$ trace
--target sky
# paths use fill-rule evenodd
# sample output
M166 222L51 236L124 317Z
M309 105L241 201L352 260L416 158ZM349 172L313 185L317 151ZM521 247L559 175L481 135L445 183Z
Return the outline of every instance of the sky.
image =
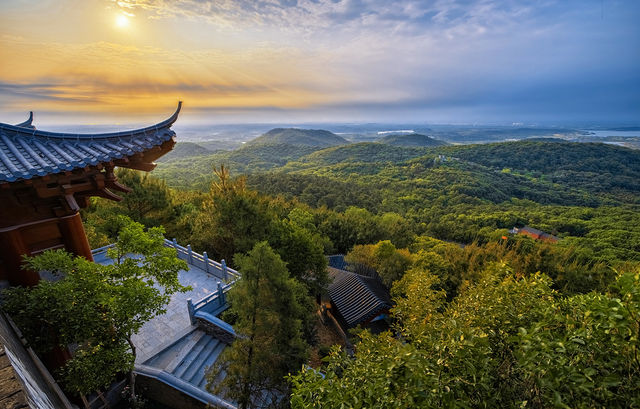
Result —
M35 111L37 122L91 124L124 123L160 120L172 113L179 99L185 102L181 120L192 123L331 122L491 123L594 122L640 123L640 0L171 0L1 0L0 13L0 122L24 121L29 110Z

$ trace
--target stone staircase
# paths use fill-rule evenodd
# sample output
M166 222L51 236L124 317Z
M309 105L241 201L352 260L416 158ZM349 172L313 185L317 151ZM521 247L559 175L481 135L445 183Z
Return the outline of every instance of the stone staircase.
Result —
M187 383L205 392L207 380L206 375L207 369L213 365L227 344L200 329L196 329L191 332L143 363L143 365L155 368Z

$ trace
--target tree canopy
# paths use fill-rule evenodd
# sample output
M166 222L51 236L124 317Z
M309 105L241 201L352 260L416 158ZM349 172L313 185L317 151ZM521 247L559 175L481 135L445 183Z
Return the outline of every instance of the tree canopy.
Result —
M527 277L515 275L506 264L493 264L483 271L480 279L448 304L443 290L437 290L437 277L422 269L413 269L393 287L397 305L393 311L399 338L388 332L375 336L363 331L353 357L335 348L322 374L307 368L290 378L293 385L292 408L323 408L346 407L376 408L439 407L633 407L640 404L640 364L637 359L640 309L640 272L626 273L619 276L608 293L591 293L565 297L551 289L551 279L541 273Z
M58 277L57 281L42 280L33 288L17 287L5 290L3 309L7 311L21 329L29 343L36 351L47 352L56 347L66 348L70 345L77 345L73 353L73 357L61 370L59 374L67 390L75 394L83 395L99 389L111 383L117 374L131 372L135 358L135 348L130 337L139 330L145 322L165 311L164 307L174 292L188 290L178 282L178 271L186 268L186 263L177 258L175 249L164 247L163 228L152 228L145 232L141 224L123 219L118 241L107 253L114 262L108 265L97 264L80 257L75 257L61 250L46 252L36 257L26 257L26 268L38 271L48 271Z
M295 279L290 278L285 264L266 242L257 243L247 255L238 255L236 262L242 272L242 276L228 293L230 305L230 314L237 317L234 326L238 337L229 348L225 349L208 376L211 389L236 401L241 409L275 405L288 397L288 386L283 377L289 373L297 371L308 359L308 346L304 338L304 323L309 320L314 306L303 285Z

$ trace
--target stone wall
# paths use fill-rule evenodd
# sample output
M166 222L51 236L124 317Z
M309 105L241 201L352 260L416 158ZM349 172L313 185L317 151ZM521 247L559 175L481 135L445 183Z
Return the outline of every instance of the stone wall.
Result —
M206 409L207 405L173 388L168 386L161 381L138 374L136 377L136 391L147 399L158 403L163 407L174 409Z
M198 317L196 317L198 327L202 329L209 334L213 336L226 344L231 345L235 339L235 335L230 333L224 329L213 324L208 321Z

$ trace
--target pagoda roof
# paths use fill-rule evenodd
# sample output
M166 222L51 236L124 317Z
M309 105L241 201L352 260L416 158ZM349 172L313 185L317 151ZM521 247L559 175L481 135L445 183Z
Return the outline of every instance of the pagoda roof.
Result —
M177 119L183 102L179 102L176 111L167 119L154 125L139 129L110 133L88 134L60 133L37 130L32 124L33 113L26 122L14 125L0 123L0 183L31 179L37 177L69 171L111 162L119 166L147 170L156 166L152 163L129 161L129 157L140 157L145 153L175 138L175 132L169 129Z

